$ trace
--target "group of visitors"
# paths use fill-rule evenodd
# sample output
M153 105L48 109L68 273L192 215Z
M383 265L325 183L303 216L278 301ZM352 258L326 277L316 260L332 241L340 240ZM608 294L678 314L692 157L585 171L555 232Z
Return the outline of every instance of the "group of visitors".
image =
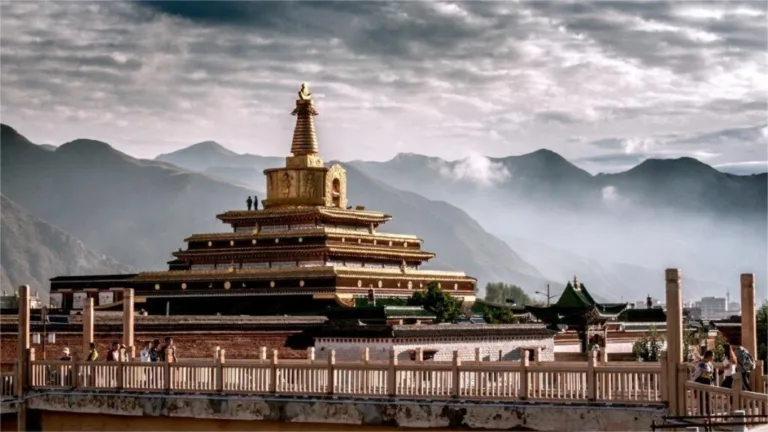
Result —
M145 341L143 349L140 352L140 362L170 362L172 363L177 361L177 355L176 348L171 337L166 337L164 345L160 345L159 339L155 339L151 342Z
M144 342L144 346L140 353L140 362L176 362L177 358L176 348L171 337L165 337L165 343L161 345L159 339ZM106 355L106 361L119 361L126 362L130 361L128 351L125 345L115 341L111 345ZM97 361L100 357L95 343L91 342L89 345L89 351L85 361ZM64 347L60 361L71 361L72 359L70 348Z
M744 390L751 391L749 381L751 372L755 369L756 363L749 351L742 346L725 344L724 347L724 357L722 369L724 378L719 386L731 389L734 381L733 377L736 373L742 376L742 386ZM716 384L714 375L715 369L713 365L714 353L712 350L707 350L699 361L693 376L693 381L703 384L712 385Z

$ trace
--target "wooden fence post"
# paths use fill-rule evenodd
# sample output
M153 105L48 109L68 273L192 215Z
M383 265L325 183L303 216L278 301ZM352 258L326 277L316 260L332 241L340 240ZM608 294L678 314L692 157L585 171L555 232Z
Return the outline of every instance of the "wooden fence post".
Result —
M741 410L741 395L743 387L743 376L739 373L734 373L732 379L731 396L731 404L730 411Z
M70 378L70 385L73 389L77 389L79 386L79 372L78 359L74 353L71 357Z
M271 365L270 372L270 393L276 393L278 388L277 384L278 376L278 354L277 350L273 350L273 354L269 364ZM262 351L266 358L266 348L263 348Z
M459 357L459 351L454 349L453 354L452 377L452 384L453 382L452 391L452 396L457 399L460 395L460 391L461 385L460 380L461 376L460 371L461 361Z
M28 348L28 356L26 382L22 383L24 387L25 392L35 384L34 379L34 372L35 370L32 365L33 362L36 361L36 352L35 348ZM37 385L46 385L46 383L37 383Z
M659 363L660 371L658 380L655 384L659 386L661 393L661 402L669 403L668 397L667 376L668 378L667 355L666 351L661 353Z
M542 360L541 359L542 349L541 347L537 347L534 351L534 360L535 364L539 365Z
M370 379L371 371L366 368L363 372L363 382L364 394L370 394ZM370 361L370 351L369 347L364 347L361 351L361 361L364 365L368 365Z
M226 349L221 349L219 353L219 357L216 364L216 390L220 392L224 392L224 367L226 360Z
M597 352L595 351L590 351L588 355L587 382L587 397L589 401L595 401L597 398L597 373L596 368L597 358L596 360Z
M328 361L327 369L328 393L329 395L333 395L335 390L335 373L334 369L336 358L336 353L334 349L332 349L329 354Z
M423 347L419 347L417 348L416 357L416 362L418 363L422 363L423 361Z
M264 361L268 361L267 354L267 348L264 346L263 345L260 349L260 360L264 362Z
M313 347L309 347L307 350L307 358L309 363L313 363L315 360L315 348Z
M396 367L398 363L397 354L393 347L390 351L389 366L387 376L387 392L389 397L394 397L397 395L396 382Z
M476 347L475 350L475 362L480 362L481 360L481 349L478 347Z
M520 381L521 391L520 398L523 400L527 400L530 395L530 383L528 370L529 364L529 357L528 350L521 350L520 367L521 365L520 376Z
M682 363L677 365L676 369L675 386L675 390L674 395L670 395L670 403L673 396L675 399L676 415L678 416L687 414L687 393L685 385L689 378L688 364Z

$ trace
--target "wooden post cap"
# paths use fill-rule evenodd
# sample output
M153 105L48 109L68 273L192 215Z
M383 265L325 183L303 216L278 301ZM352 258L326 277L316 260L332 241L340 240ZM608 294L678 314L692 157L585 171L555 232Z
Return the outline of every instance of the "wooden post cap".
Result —
M682 273L680 269L670 268L665 270L665 278L667 282L678 283L681 279Z
M745 273L740 275L740 282L742 287L749 286L754 284L754 274L752 273Z

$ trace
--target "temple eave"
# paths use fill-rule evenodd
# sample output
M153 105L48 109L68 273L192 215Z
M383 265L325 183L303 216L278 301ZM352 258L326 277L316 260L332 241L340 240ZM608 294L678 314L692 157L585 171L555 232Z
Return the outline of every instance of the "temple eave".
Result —
M457 278L467 281L477 281L462 272L431 270L408 270L376 268L334 266L318 266L312 267L255 269L219 270L179 270L143 272L130 279L134 281L142 281L147 282L162 279L183 281L192 280L216 280L252 278L260 278L264 279L294 277L353 276L360 275L366 277L374 275L381 278L394 279L409 279L425 281L434 281L453 280Z
M372 233L328 227L319 227L310 229L279 231L272 232L264 231L258 233L248 232L203 233L194 234L184 239L185 242L196 241L235 240L254 239L258 240L263 239L286 238L317 236L326 236L330 238L372 239L385 241L398 240L423 243L422 239L416 236L408 234L386 233L376 232Z

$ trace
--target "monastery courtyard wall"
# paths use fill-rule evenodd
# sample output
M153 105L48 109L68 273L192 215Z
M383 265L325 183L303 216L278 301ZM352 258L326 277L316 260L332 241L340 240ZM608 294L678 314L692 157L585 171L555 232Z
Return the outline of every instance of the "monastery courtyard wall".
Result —
M152 430L283 430L288 431L311 430L397 430L421 428L432 430L466 429L517 430L555 430L559 431L592 430L612 431L649 430L653 421L659 422L666 413L666 408L656 407L586 404L553 405L528 403L489 403L392 400L355 400L320 398L304 399L187 395L109 394L63 393L49 392L29 395L30 425L46 431L69 430L110 430L119 431Z

